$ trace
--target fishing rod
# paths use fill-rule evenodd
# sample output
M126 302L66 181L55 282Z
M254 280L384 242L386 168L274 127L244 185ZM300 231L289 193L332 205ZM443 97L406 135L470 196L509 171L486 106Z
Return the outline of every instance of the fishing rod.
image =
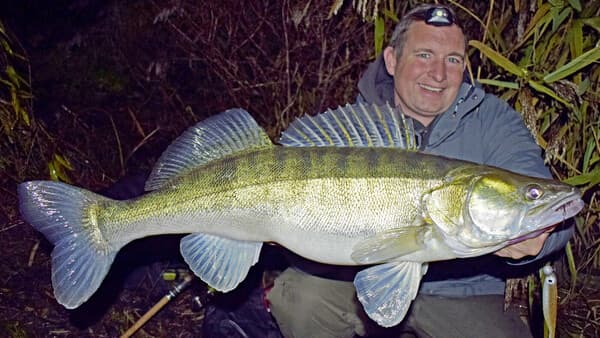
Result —
M119 338L129 338L169 302L184 290L190 284L192 280L192 276L188 274L184 277L183 281L172 289L163 297L149 310L132 326Z

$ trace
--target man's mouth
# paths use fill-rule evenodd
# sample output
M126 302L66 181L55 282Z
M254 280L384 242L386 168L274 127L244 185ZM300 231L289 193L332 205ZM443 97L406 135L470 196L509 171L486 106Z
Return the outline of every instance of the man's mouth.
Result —
M429 85L418 83L419 87L426 90L438 93L442 91L444 89L442 88L429 86Z

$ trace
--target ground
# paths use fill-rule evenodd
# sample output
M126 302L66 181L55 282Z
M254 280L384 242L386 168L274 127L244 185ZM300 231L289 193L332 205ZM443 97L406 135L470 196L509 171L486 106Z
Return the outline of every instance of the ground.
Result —
M25 222L18 221L0 227L0 249L3 259L0 265L0 271L4 272L1 278L0 287L0 336L5 337L115 337L122 334L167 293L166 287L177 283L162 281L160 270L153 271L140 259L132 259L139 262L137 270L126 265L132 261L123 255L119 255L110 273L98 292L86 303L76 310L67 310L55 301L50 281L51 277L50 258L51 245ZM197 296L206 301L206 288L195 278L192 283L153 317L136 333L134 337L201 337L204 312L193 299ZM135 270L143 275L135 286L125 288L125 276ZM171 238L154 238L149 241L138 243L137 247L164 242L173 242ZM136 246L126 248L125 254L135 251Z

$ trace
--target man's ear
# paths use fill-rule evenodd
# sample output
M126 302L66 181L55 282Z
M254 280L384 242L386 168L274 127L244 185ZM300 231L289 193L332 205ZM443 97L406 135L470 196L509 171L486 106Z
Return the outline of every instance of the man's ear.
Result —
M389 75L393 76L396 65L397 60L394 49L389 46L384 49L383 54L386 69Z

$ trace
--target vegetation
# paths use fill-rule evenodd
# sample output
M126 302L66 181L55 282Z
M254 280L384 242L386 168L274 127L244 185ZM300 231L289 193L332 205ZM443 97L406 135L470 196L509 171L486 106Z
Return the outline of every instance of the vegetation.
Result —
M3 257L9 257L0 267L5 273L0 290L7 301L0 304L0 330L3 336L25 337L39 334L113 336L123 331L162 295L151 293L152 299L129 290L113 296L113 304L101 307L94 322L66 312L50 298L49 244L18 218L16 184L29 179L56 179L99 190L128 173L148 170L169 142L188 126L205 117L234 106L247 108L274 138L296 117L306 113L313 114L355 99L358 78L367 63L383 48L398 17L421 1L377 0L310 2L287 0L279 1L243 2L230 0L203 3L170 0L118 2L100 6L93 1L73 1L63 8L71 17L84 17L87 22L65 21L61 17L40 19L44 10L19 5L23 11L1 11L0 40L0 233ZM518 108L545 155L545 159L555 177L581 187L587 207L577 218L577 228L565 260L554 264L560 275L559 335L564 336L600 336L600 293L600 234L598 184L600 180L600 2L593 0L448 0L465 23L470 42L470 76ZM147 335L161 336L173 330L198 335L196 330L183 328L187 324L199 326L200 315L189 312L190 294L145 326ZM35 20L46 26L29 28Z
M565 336L583 335L598 336L598 319L595 315L598 297L598 275L600 247L598 241L599 232L598 213L600 209L598 184L600 180L600 68L598 64L600 57L599 35L600 31L600 4L596 1L517 1L518 8L499 8L481 21L486 23L484 38L480 41L471 41L470 45L476 48L483 59L477 73L480 82L500 88L495 91L502 97L510 101L520 111L530 130L545 153L546 160L556 178L578 186L582 189L588 208L576 218L576 234L567 250L569 273L570 278L563 278L560 301L559 332ZM518 24L515 30L510 23L513 16L518 17Z

